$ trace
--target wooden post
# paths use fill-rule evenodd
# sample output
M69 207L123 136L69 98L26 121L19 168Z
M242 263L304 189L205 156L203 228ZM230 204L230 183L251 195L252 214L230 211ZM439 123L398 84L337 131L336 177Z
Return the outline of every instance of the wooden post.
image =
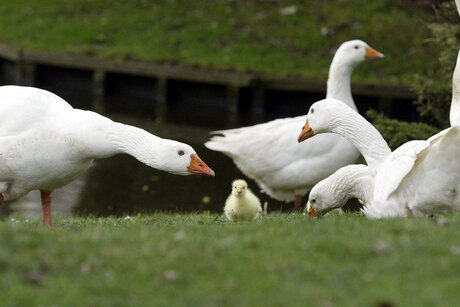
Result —
M252 105L252 109L253 119L258 122L263 120L265 115L265 88L260 84L255 84L254 89L253 87Z
M161 122L165 121L166 119L167 114L168 94L168 81L167 77L159 77L156 79L155 86L155 94L156 100L155 102L156 106L155 111L156 117L156 121Z
M394 102L392 98L387 96L382 96L384 97L380 97L378 103L379 112L383 112L386 116L393 117Z
M239 109L239 96L240 90L239 86L230 84L226 88L226 93L227 125L231 126L237 122Z
M11 72L11 77L13 84L18 85L22 85L23 73L23 67L22 63L18 62L19 63L14 63Z
M36 74L36 66L35 64L27 63L22 63L21 66L21 71L20 80L21 78L20 84L26 86L35 86L36 82L35 78Z
M100 70L94 70L93 75L92 82L93 80L93 94L92 109L97 112L100 113L104 113L105 111L105 88L106 72L103 70L98 69Z

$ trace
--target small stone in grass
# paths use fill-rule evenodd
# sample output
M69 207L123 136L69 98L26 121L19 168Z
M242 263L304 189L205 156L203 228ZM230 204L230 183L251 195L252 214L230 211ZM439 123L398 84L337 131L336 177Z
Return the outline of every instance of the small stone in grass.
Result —
M280 14L285 16L287 15L291 15L296 13L297 11L297 7L295 5L291 5L293 6L290 6L280 9Z
M452 254L456 255L460 255L460 246L455 245L450 247L452 248L450 249Z
M170 281L176 281L179 277L179 273L175 270L166 270L163 275L165 279L165 280Z
M378 255L376 254L381 254L387 252L389 249L389 247L387 243L383 241L377 241L373 246L371 250L372 253Z
M186 236L186 235L184 231L179 231L175 233L174 238L176 240L183 240Z
M35 270L33 271L24 272L22 276L22 280L27 283L35 285L40 285L42 281L43 274L44 273L38 270Z
M436 220L436 224L439 226L447 226L451 223L450 222L447 218L443 217L440 217Z

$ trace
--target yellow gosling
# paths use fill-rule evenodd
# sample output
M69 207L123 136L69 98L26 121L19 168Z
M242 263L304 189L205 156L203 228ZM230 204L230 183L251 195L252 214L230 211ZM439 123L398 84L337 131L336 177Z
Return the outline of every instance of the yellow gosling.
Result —
M228 197L225 204L224 211L225 214L228 219L234 222L243 221L252 221L258 218L262 212L262 208L258 197L253 194L250 189L248 189L246 181L241 179L239 179L232 182L232 192Z

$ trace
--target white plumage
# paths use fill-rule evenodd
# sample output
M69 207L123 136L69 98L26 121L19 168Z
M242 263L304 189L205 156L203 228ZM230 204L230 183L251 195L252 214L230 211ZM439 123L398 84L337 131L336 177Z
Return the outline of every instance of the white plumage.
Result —
M455 0L455 1L459 15L460 15L460 0Z
M452 88L452 98L449 117L450 122L451 126L458 125L460 125L460 51L459 51L456 64L453 75Z
M4 199L13 199L24 195L32 190L40 190L42 194L42 201L44 208L44 223L50 225L49 205L51 201L50 192L69 183L86 171L94 159L103 158L123 153L131 155L144 164L157 169L180 175L188 175L194 173L211 175L215 173L199 159L192 147L176 141L159 138L139 128L115 122L94 112L74 109L65 100L50 92L32 87L2 86L0 90L0 203Z
M460 198L458 194L460 190L460 158L458 154L460 147L460 127L456 126L448 128L426 140L411 141L404 144L394 151L390 153L388 146L377 130L362 117L339 101L332 99L326 99L312 105L307 116L307 121L299 138L300 142L306 136L318 133L331 132L341 135L356 145L368 163L369 174L373 180L373 193L371 200L362 211L370 218L405 217L410 214L427 214L447 210L460 211ZM366 189L372 188L369 184Z
M263 191L278 200L285 201L296 200L296 210L300 210L301 198L320 180L330 175L336 170L357 160L359 153L353 145L342 137L335 135L323 135L299 145L295 140L300 127L305 121L305 115L292 118L284 118L253 126L214 132L223 136L214 136L204 145L209 149L221 152L229 156L243 173L256 181ZM384 56L371 48L366 43L359 40L344 42L337 51L331 64L327 89L327 97L340 99L350 107L356 109L351 93L350 80L352 71L355 66L366 59L379 58Z
M225 204L224 211L225 214L228 219L234 222L243 221L252 221L258 218L262 210L260 202L257 196L256 197L248 187L246 181L240 179L236 180L232 184L232 192L228 197Z
M429 166L431 170L424 170L425 176L444 169L445 175L440 174L442 181L436 181L433 186L426 187L438 198L448 197L452 199L442 202L455 206L453 199L455 187L446 187L446 181L455 182L456 178L455 170L457 166L447 169L448 161L436 160L432 158L436 156L440 159L446 159L448 155L452 153L453 148L446 149L455 145L456 127L453 132L449 127L426 141L411 141L398 148L386 162L381 167L389 169L385 175L380 175L377 190L384 195L396 191L404 178L414 178L413 172L420 172L423 167ZM309 202L313 204L311 212L322 214L334 208L343 206L349 198L358 198L367 204L364 210L370 215L378 217L386 213L378 212L376 205L370 206L374 193L374 179L371 175L371 171L366 165L351 165L342 168L332 175L318 183L311 191L309 197ZM452 86L452 97L449 118L452 127L460 124L460 51L459 53L453 75ZM372 147L381 151L382 155L378 155L375 151L367 154L369 164L377 168L389 155L389 149L386 143L382 141L381 136L374 136L378 144ZM433 163L426 160L417 167L416 161L420 161L427 152L429 152ZM415 200L415 203L419 203L420 208L425 207L421 203L426 202L442 203L438 200L430 200L430 196L425 200ZM412 204L414 208L414 199L419 198L419 194L413 196ZM445 145L433 144L442 140ZM450 163L456 163L457 160L455 156ZM372 156L378 157L376 161L372 161ZM428 211L433 209L425 208L421 211ZM438 169L437 162L443 163ZM450 139L454 144L446 144ZM390 175L394 180L388 180ZM440 194L435 194L437 189ZM444 135L449 132L448 137ZM373 136L366 139L371 140Z
M315 185L310 192L308 204L309 204L308 211L310 215L318 214L323 215L334 209L343 207L350 198L357 198L366 204L371 202L373 197L373 179L370 175L368 167L362 164L353 164L341 168L330 176L324 179Z

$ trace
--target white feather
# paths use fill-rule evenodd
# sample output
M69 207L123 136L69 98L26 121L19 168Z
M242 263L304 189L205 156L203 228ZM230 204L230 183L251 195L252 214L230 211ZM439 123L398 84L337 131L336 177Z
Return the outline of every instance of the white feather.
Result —
M448 128L431 137L427 140L413 141L404 144L391 153L386 154L386 143L376 129L368 124L366 120L354 112L347 111L343 103L336 100L327 99L313 104L307 117L310 127L315 133L333 131L345 137L359 148L369 165L376 172L370 172L373 183L373 198L362 210L370 218L404 217L410 214L427 214L447 210L460 211L460 198L458 194L460 190L460 158L458 154L460 147L460 127L456 126ZM383 155L374 149L379 148L385 151Z
M69 183L86 171L94 159L107 157L121 153L125 153L152 167L177 174L185 175L190 174L187 169L195 152L189 145L157 137L141 129L115 122L96 113L72 108L66 101L50 92L32 87L2 86L0 90L0 191L5 199L13 199L21 196L32 190L51 191ZM180 157L177 150L181 150L185 153Z
M229 156L243 173L257 182L261 189L275 199L283 201L293 201L295 196L303 196L320 180L330 175L339 168L354 162L358 159L359 153L353 145L342 137L333 134L319 136L300 145L295 141L305 120L305 116L279 119L265 123L248 127L216 131L221 136L214 136L204 145L209 149L221 152ZM351 94L350 79L353 68L359 63L364 61L367 44L358 40L343 43L337 51L330 67L327 91L327 97L334 97L340 99L352 108L357 110Z

